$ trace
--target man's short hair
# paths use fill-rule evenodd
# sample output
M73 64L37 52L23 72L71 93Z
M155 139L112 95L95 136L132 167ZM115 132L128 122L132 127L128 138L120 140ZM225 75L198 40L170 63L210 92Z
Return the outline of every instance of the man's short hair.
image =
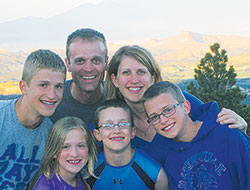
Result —
M34 75L41 69L49 69L53 71L62 72L66 77L66 67L63 61L60 57L60 56L53 52L49 50L38 49L30 54L29 54L25 62L22 75L22 80L23 80L29 85Z
M101 33L93 29L89 28L82 28L75 31L68 36L66 44L66 55L69 61L69 47L72 42L76 39L79 38L83 40L93 41L97 40L102 41L105 47L105 60L107 56L107 46L105 36Z

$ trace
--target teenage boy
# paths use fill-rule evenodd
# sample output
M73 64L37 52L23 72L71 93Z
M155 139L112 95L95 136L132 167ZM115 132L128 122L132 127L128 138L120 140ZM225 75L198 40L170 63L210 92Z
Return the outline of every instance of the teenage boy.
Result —
M219 111L217 103L211 102L203 105L195 111L199 121L192 121L189 116L190 108L190 103L184 97L179 87L171 82L159 82L150 87L145 93L143 97L144 104L148 117L148 123L155 128L158 133L168 139L168 143L165 150L168 154L164 165L169 179L170 189L239 189L243 190L250 189L250 141L249 137L238 130L234 130L221 126L216 121L216 117Z
M19 83L19 86L22 94L19 99L0 101L0 132L1 136L0 141L0 189L25 189L29 181L38 168L43 154L49 130L52 125L52 121L48 117L52 115L56 107L59 103L62 97L64 84L66 76L66 67L62 59L56 54L48 50L38 50L31 53L26 59L23 70L22 79Z
M131 112L125 103L115 99L111 99L103 103L95 112L95 125L94 134L98 141L102 141L104 149L104 152L100 153L98 157L98 163L94 173L99 177L97 178L89 177L88 182L93 189L100 189L107 190L114 189L118 190L123 189L131 190L134 189L138 190L151 189L168 189L168 182L166 174L160 164L152 160L141 151L131 146L131 139L133 139L135 135L135 126L134 128Z

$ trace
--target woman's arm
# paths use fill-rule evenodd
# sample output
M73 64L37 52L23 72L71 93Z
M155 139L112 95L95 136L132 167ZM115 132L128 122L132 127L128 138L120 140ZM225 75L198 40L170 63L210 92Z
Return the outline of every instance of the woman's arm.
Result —
M247 128L247 124L245 120L240 116L238 114L231 110L230 109L222 108L221 112L218 115L217 122L219 122L221 124L228 124L230 128L236 128L242 130L242 132L246 133ZM186 99L190 102L191 106L190 115L193 120L197 119L196 118L195 110L202 104L204 103L196 97L188 93L183 91L183 93Z
M161 168L159 172L155 186L155 189L158 190L169 190L168 181L167 175L166 174L163 168Z
M217 122L219 122L221 124L229 124L229 127L232 128L237 128L241 130L242 130L242 132L246 133L247 128L247 124L245 120L240 116L233 111L229 109L224 108L223 107L221 111L218 115L217 118Z

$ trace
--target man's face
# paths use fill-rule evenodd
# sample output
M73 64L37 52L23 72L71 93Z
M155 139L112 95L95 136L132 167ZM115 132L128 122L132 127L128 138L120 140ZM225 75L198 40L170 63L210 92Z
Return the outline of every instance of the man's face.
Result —
M90 41L81 39L82 38L77 38L69 45L69 59L71 60L66 60L68 71L72 73L72 77L73 81L78 88L82 91L87 92L91 92L95 91L100 88L101 88L101 84L103 80L106 62L106 58L105 53L106 52L104 44L99 40Z
M60 102L63 94L63 89L65 80L65 76L66 75L61 72L53 71L49 69L40 69L33 77L31 80L29 86L25 81L21 81L20 84L21 90L25 100L27 102L26 107L30 116L35 115L39 117L42 116L51 116L54 112L57 106Z
M163 93L145 102L144 104L146 112L149 118L152 118L158 115L160 115L159 122L152 126L156 129L158 133L167 138L169 138L177 141L181 141L182 138L189 133L187 129L187 120L190 109L190 104L186 101L184 101L184 103L177 104L179 103L172 95L167 93ZM162 114L163 112L166 113L170 113L171 116L167 117ZM179 105L174 108L173 109L173 105Z

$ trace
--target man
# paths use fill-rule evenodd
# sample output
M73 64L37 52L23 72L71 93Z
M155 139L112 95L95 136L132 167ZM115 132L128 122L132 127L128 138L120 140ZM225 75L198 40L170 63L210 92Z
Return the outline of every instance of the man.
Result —
M62 59L56 54L48 50L38 50L31 53L26 59L23 70L22 79L19 84L22 95L19 99L4 101L0 101L0 132L1 136L0 141L0 189L26 189L27 184L38 168L43 154L49 130L52 125L51 121L48 117L52 115L56 107L59 103L62 97L64 84L66 76L66 68Z
M81 118L90 128L92 130L94 129L94 125L93 116L95 109L104 101L103 90L103 86L102 84L104 76L105 68L108 61L106 40L103 34L99 32L92 29L86 28L77 30L68 36L66 47L66 58L65 60L67 67L68 72L71 72L72 80L68 80L65 85L63 98L61 102L54 113L51 118L54 123L59 119L66 116L75 116Z
M192 121L189 115L191 106L182 93L178 86L170 82L159 82L153 85L144 93L143 100L148 117L148 123L155 128L158 133L166 138L165 151L167 155L164 166L168 175L170 189L242 189L240 190L250 189L250 138L245 134L235 129L231 129L216 122L218 111L218 105L214 102L207 103L202 105L196 109L198 121Z

